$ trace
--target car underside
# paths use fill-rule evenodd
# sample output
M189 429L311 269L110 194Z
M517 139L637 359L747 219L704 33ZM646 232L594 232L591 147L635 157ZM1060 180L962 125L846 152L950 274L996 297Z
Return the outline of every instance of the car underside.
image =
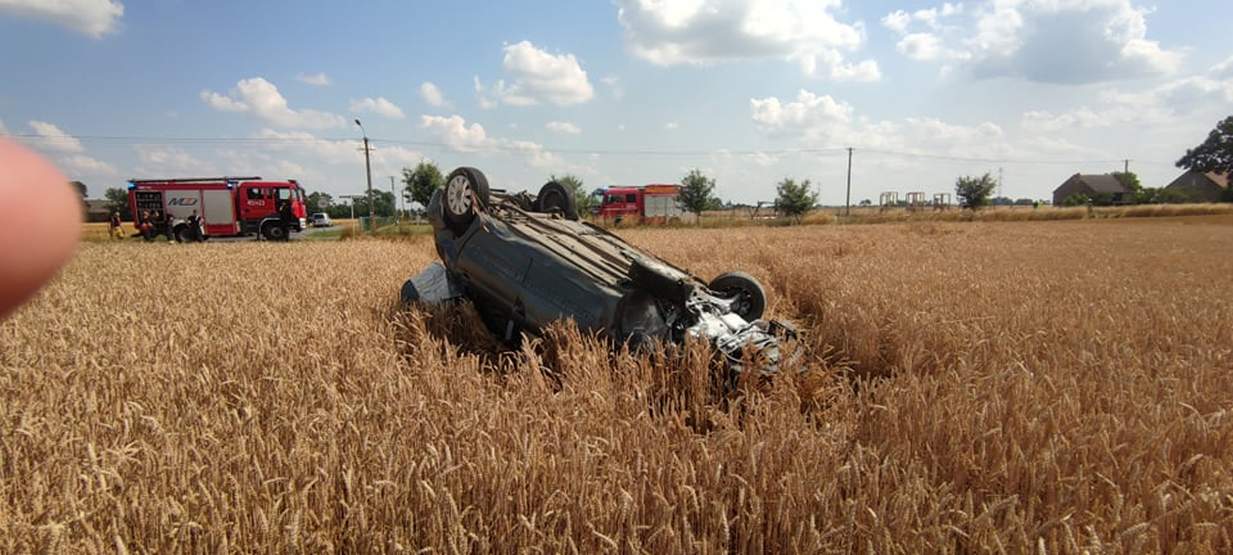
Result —
M788 323L761 320L766 304L764 289L752 276L739 272L724 273L708 283L628 243L610 231L578 220L572 190L550 181L534 196L489 188L486 178L478 169L462 167L449 174L444 188L434 193L427 209L441 263L434 263L402 286L403 302L445 303L465 298L471 300L490 331L508 343L517 343L524 333L535 337L551 322L571 318L581 331L601 334L614 344L641 348L663 342L681 344L694 339L708 341L733 377L748 370L768 374L778 372L780 361L779 336L795 333Z

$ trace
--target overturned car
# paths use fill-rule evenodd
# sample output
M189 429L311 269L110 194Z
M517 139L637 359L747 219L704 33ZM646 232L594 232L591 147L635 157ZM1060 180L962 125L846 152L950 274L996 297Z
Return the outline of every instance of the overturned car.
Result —
M767 302L763 288L753 277L741 272L724 273L707 283L631 245L606 230L578 220L572 190L553 181L544 185L536 196L490 188L482 171L464 166L449 173L444 188L434 193L427 209L441 262L435 262L401 287L403 302L443 303L462 298L470 299L490 331L511 344L524 334L537 335L543 327L558 319L573 319L581 331L599 333L618 345L627 343L636 348L660 342L683 343L692 337L709 341L733 377L748 370L770 375L780 368L779 336L794 333L789 324L761 320Z

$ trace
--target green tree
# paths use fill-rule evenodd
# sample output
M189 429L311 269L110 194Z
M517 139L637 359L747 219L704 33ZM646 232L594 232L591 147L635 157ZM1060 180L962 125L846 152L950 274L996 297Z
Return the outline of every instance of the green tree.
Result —
M310 215L315 213L326 212L333 204L333 197L327 193L321 192L314 192L306 196L306 207L307 211Z
M402 169L404 188L404 193L409 200L426 207L431 199L433 192L443 187L445 183L444 177L437 165L431 161L421 160L414 169L406 168Z
M373 189L374 210L376 217L391 217L394 215L395 203L395 196L392 192ZM356 217L367 217L369 210L367 197L354 198L353 200ZM350 214L349 207L346 214Z
M1061 206L1070 207L1083 206L1092 202L1090 197L1081 193L1074 193L1063 199Z
M1228 173L1233 172L1233 116L1229 116L1217 124L1203 143L1187 151L1185 155L1176 163L1178 167L1194 171L1205 172ZM1226 187L1222 199L1227 202L1233 202L1233 187Z
M1133 197L1143 190L1139 177L1133 172L1115 172L1111 174L1125 187L1131 192Z
M777 184L777 197L774 204L775 209L780 213L788 216L799 222L802 217L817 205L818 194L814 191L809 180L798 182L792 178L785 178Z
M132 216L129 205L128 198L128 193L125 189L112 187L105 190L104 197L107 201L109 211L118 211L122 219L131 220Z
M979 177L965 176L956 179L956 195L961 207L975 210L988 204L990 196L995 188L996 183L989 173Z
M699 169L692 169L681 181L681 191L678 197L678 201L684 209L699 216L719 199L714 193L716 183L714 179L706 177Z
M74 181L70 181L70 185L76 190L81 198L84 199L88 196L88 189L87 185L80 181Z
M580 216L591 213L594 202L594 200L585 189L584 183L582 179L572 174L567 174L560 177L554 175L550 176L550 181L555 181L573 192L575 199L575 204L577 211Z

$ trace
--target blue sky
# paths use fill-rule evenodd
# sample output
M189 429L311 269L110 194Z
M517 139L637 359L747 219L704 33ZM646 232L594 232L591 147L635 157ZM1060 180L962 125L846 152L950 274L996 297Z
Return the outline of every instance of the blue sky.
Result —
M130 178L238 173L298 179L311 189L337 194L358 193L365 183L354 117L360 117L375 145L374 184L385 186L398 169L427 157L447 168L467 164L484 169L496 187L535 188L551 174L576 173L590 186L674 181L695 166L716 177L721 197L746 202L773 199L775 182L788 175L818 183L824 203L842 203L847 146L854 147L853 202L889 191L951 192L955 176L1002 171L1006 196L1044 198L1071 173L1116 171L1125 157L1148 185L1164 185L1179 172L1170 164L1233 110L1233 50L1221 25L1233 20L1233 5L1226 1L1178 1L1153 5L1131 0L991 0L971 2L796 0L718 1L714 0L529 3L415 2L330 3L286 2L225 3L0 0L0 129L41 150L97 194Z

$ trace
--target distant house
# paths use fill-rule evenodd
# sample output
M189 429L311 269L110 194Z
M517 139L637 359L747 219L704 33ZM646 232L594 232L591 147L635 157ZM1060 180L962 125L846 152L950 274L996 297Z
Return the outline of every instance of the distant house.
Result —
M90 222L104 222L108 220L110 215L110 204L108 200L104 199L84 199L85 207L85 221Z
M1053 192L1053 205L1062 205L1067 198L1077 194L1091 198L1097 195L1108 195L1113 203L1119 203L1130 200L1127 196L1132 192L1112 175L1107 174L1101 175L1082 175L1077 173L1069 178Z
M1212 172L1201 172L1192 170L1184 173L1168 185L1166 189L1180 192L1187 196L1189 200L1196 202L1219 202L1229 187L1229 175Z

